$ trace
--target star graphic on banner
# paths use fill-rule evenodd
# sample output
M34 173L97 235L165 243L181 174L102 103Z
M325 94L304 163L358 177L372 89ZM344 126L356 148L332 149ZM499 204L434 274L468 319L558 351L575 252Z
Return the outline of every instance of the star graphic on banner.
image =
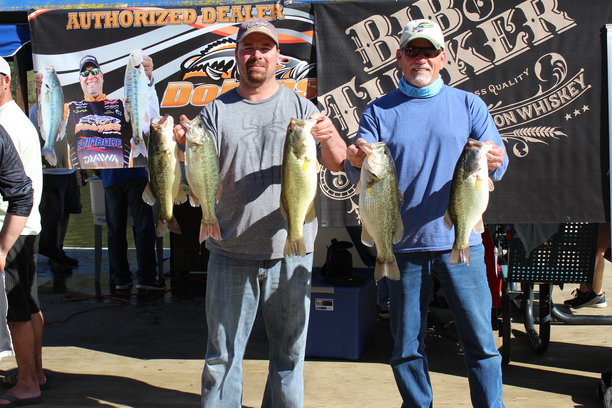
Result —
M588 111L590 110L589 106L585 105L583 105L582 110L584 112Z
M566 113L565 118L567 122L568 120L572 119L572 115L571 114L567 114Z
M574 113L574 117L576 117L581 114L580 110L576 109L573 113Z

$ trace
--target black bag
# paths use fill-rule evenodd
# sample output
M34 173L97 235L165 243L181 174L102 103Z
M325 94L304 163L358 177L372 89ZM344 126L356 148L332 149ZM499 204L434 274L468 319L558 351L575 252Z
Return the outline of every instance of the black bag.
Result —
M321 275L324 280L328 282L336 285L353 286L357 286L361 284L361 279L359 279L352 277L352 255L348 248L354 247L352 243L345 241L338 241L334 238L327 250L326 261L321 270Z

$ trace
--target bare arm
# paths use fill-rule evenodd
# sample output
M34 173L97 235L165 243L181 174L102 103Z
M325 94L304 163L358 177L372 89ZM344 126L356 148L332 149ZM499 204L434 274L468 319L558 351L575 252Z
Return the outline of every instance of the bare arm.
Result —
M323 115L319 113L311 116L312 119L317 119L317 124L313 127L311 132L315 140L319 141L321 146L321 154L320 161L323 166L332 171L337 171L342 170L344 161L346 157L346 144L339 134L329 117Z
M28 217L11 214L7 214L4 221L2 228L0 231L0 271L4 271L7 253L8 253L15 242L20 235L24 227Z

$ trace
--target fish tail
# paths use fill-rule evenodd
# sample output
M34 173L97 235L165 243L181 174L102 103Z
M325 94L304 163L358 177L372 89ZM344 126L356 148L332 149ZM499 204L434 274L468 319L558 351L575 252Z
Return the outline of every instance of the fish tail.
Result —
M450 264L454 265L460 263L464 263L467 265L471 264L470 263L470 254L469 245L468 247L462 248L457 248L453 247L451 253L450 260Z
M305 256L306 250L304 241L303 237L293 240L288 237L287 238L284 249L284 253L285 257L290 257L296 255Z
M48 163L53 166L56 166L57 162L57 157L54 148L50 146L44 146L42 150L42 153Z
M385 261L379 258L376 259L376 263L375 267L374 276L375 280L377 281L385 277L392 280L400 280L400 273L395 256L390 260Z
M222 240L221 239L220 228L218 222L211 223L207 223L202 219L200 227L199 239L200 243L204 242L208 237L211 237L218 241Z
M176 234L181 234L181 231L180 226L174 216L172 216L171 219L169 219L167 223L168 229L172 232Z
M131 147L130 156L131 158L135 158L141 155L145 157L148 157L148 152L145 144L141 138L137 143L134 137L131 140Z

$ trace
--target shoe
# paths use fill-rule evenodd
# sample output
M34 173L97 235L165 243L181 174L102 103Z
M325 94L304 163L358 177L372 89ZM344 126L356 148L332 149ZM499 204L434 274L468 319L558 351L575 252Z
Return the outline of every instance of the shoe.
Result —
M581 292L578 288L571 293L574 294L574 298L564 301L564 304L569 307L575 309L579 309L583 307L606 307L607 303L605 299L605 293L598 295L593 291L585 292Z
M132 282L127 282L129 283L120 284L116 284L115 287L116 290L126 291L131 290L132 286L133 286Z
M79 261L76 259L71 257L64 253L62 256L62 261L68 266L72 268L80 266L79 265Z
M165 290L165 284L162 283L158 281L154 281L150 283L138 283L136 286L137 289L145 290L158 291Z
M65 263L64 262L52 259L49 259L49 264L51 271L55 274L59 274L68 275L72 273L72 268L71 268Z
M390 319L390 315L389 310L381 309L379 306L378 311L378 316L385 319Z

